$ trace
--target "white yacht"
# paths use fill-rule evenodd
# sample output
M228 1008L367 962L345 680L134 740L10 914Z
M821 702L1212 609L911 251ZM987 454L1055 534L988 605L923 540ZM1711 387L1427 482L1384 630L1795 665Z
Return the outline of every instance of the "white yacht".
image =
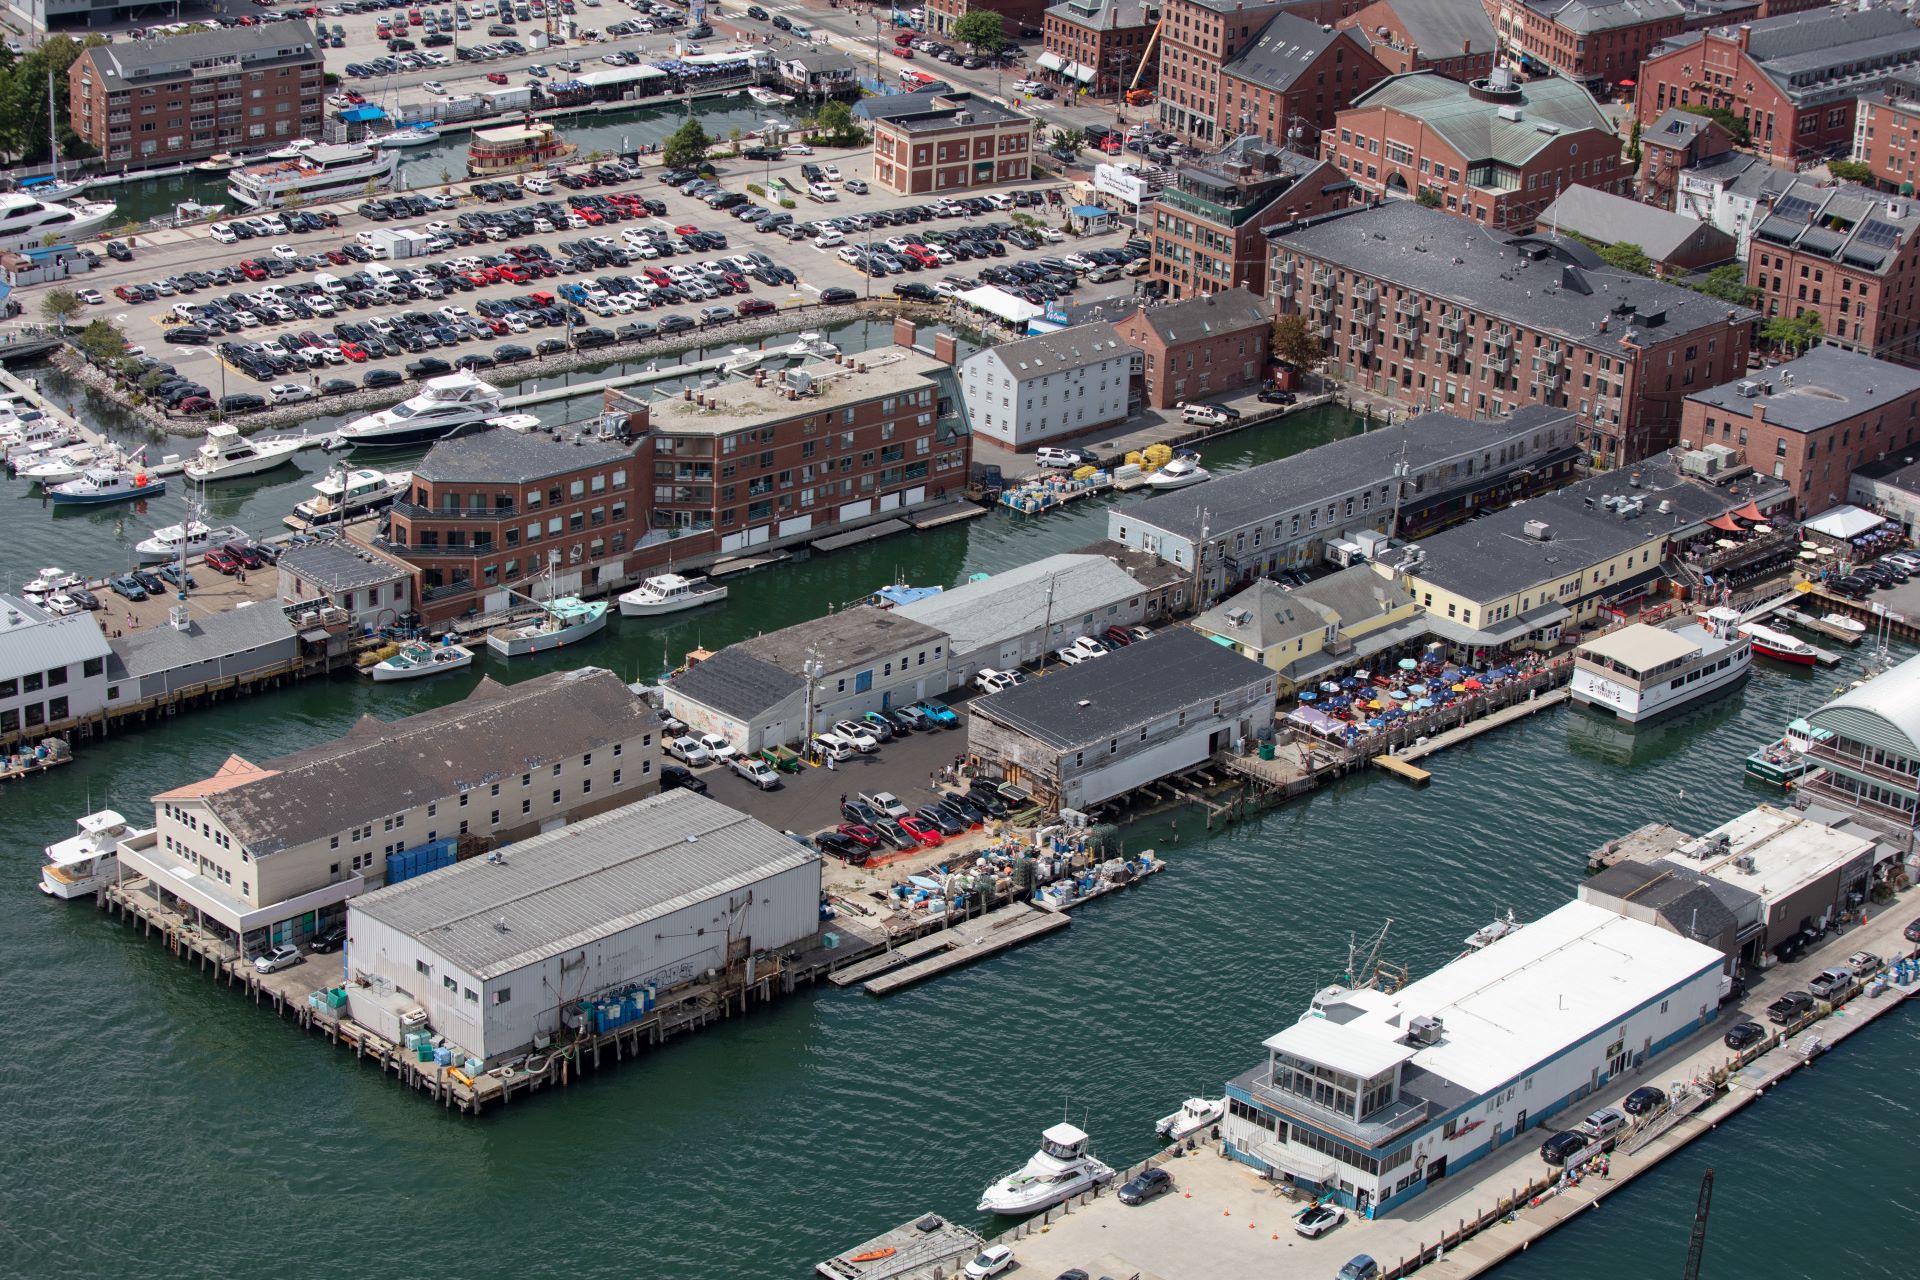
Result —
M472 664L475 654L470 648L454 643L434 644L428 641L414 641L403 645L398 653L365 669L374 682L386 682L411 679L461 669Z
M430 443L481 425L501 412L503 392L467 370L428 379L424 390L394 407L355 419L341 427L329 441L333 447L385 447Z
M232 425L216 424L208 429L205 441L185 465L184 472L190 479L199 482L233 479L266 471L290 461L307 441L297 438L248 440Z
M44 452L16 467L15 478L47 488L79 478L89 466L110 465L119 461L110 446L98 447L87 444L79 444Z
M1195 1097L1185 1100L1180 1110L1161 1118L1156 1125L1156 1133L1173 1141L1179 1141L1218 1122L1225 1113L1225 1098L1213 1099Z
M83 578L56 566L41 568L36 577L26 582L22 589L23 597L34 603L44 603L49 597L70 587L84 586Z
M1211 478L1210 473L1202 467L1196 459L1184 455L1173 458L1146 478L1145 485L1151 488L1166 490L1176 489L1199 483Z
M79 442L79 437L73 430L50 418L43 418L21 422L16 430L10 430L0 437L0 448L4 449L4 460L11 465L49 450L63 448Z
M249 541L249 535L238 525L211 526L193 519L183 526L178 524L155 529L150 537L136 544L135 550L140 562L147 564L176 562L183 556L193 558L231 541Z
M688 578L674 573L667 573L647 578L643 584L617 597L621 616L646 616L670 613L722 601L727 598L728 588L703 577Z
M1573 701L1610 713L1626 723L1639 723L1738 684L1752 669L1752 644L1740 634L1736 612L1714 608L1697 621L1670 628L1635 622L1583 644L1576 650L1572 687Z
M386 472L363 468L332 473L312 485L317 495L296 505L295 514L309 523L340 521L359 513L388 503L405 493L411 485L411 471Z
M397 129L370 139L371 145L380 148L402 148L425 145L439 141L441 136L437 128L429 122Z
M301 158L314 149L319 144L313 139L299 138L291 141L282 147L265 153L265 158L269 160L289 160Z
M978 1211L1019 1217L1038 1212L1111 1180L1115 1171L1089 1154L1090 1137L1071 1123L1062 1122L1044 1130L1040 1147L1021 1169L987 1186L977 1206Z
M113 881L117 872L117 843L131 833L126 819L116 811L102 810L77 819L77 834L45 848L39 888L51 897L70 899L90 896Z
M746 90L747 95L754 101L763 105L771 106L788 104L794 102L794 95L781 93L761 86L753 86Z
M284 207L289 196L297 192L299 201L308 204L359 196L371 185L377 190L391 186L400 160L396 151L353 144L306 144L296 155L230 171L227 191L238 204L248 210L271 210Z
M28 193L15 191L0 195L0 250L18 251L45 246L48 236L55 236L55 244L64 244L89 235L111 220L116 212L116 206L109 202L73 201L65 203L49 201Z

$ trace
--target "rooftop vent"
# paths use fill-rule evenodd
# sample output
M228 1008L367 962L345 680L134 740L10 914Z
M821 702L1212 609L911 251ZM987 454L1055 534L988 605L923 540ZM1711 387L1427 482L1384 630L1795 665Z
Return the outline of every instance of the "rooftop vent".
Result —
M1444 1024L1442 1018L1420 1015L1410 1019L1408 1026L1407 1040L1409 1044L1421 1046L1432 1046L1440 1043L1444 1034Z

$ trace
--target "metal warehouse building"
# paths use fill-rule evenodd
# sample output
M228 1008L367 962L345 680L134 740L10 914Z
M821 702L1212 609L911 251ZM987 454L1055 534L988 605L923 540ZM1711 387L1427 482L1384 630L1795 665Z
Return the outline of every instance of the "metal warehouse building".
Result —
M494 1064L561 1032L565 1014L584 1000L650 984L661 994L734 963L811 938L819 930L819 855L751 818L690 791L676 789L511 846L496 859L476 859L351 900L348 920L347 971L358 981L348 988L353 1019L395 1040L424 1013L428 1026L466 1054Z

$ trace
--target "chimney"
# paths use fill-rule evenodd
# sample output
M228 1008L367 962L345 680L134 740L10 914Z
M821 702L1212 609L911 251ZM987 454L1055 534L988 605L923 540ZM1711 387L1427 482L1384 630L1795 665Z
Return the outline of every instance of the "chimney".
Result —
M1751 413L1751 417L1756 424L1765 425L1766 404L1762 403L1756 403L1752 406Z
M893 344L903 347L912 347L916 341L917 333L917 326L913 320L905 317L895 317L893 325Z
M1751 24L1741 23L1736 30L1736 47L1743 52L1748 50L1750 44Z
M955 338L949 334L936 334L934 341L934 352L936 360L945 365L952 366L957 363L957 344Z

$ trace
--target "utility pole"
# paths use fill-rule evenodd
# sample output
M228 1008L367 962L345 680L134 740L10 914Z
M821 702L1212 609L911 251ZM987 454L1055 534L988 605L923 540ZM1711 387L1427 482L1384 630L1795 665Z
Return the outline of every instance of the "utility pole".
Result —
M1209 533L1208 512L1203 506L1200 510L1200 536L1195 548L1193 575L1193 607L1196 617L1204 608L1204 564Z

